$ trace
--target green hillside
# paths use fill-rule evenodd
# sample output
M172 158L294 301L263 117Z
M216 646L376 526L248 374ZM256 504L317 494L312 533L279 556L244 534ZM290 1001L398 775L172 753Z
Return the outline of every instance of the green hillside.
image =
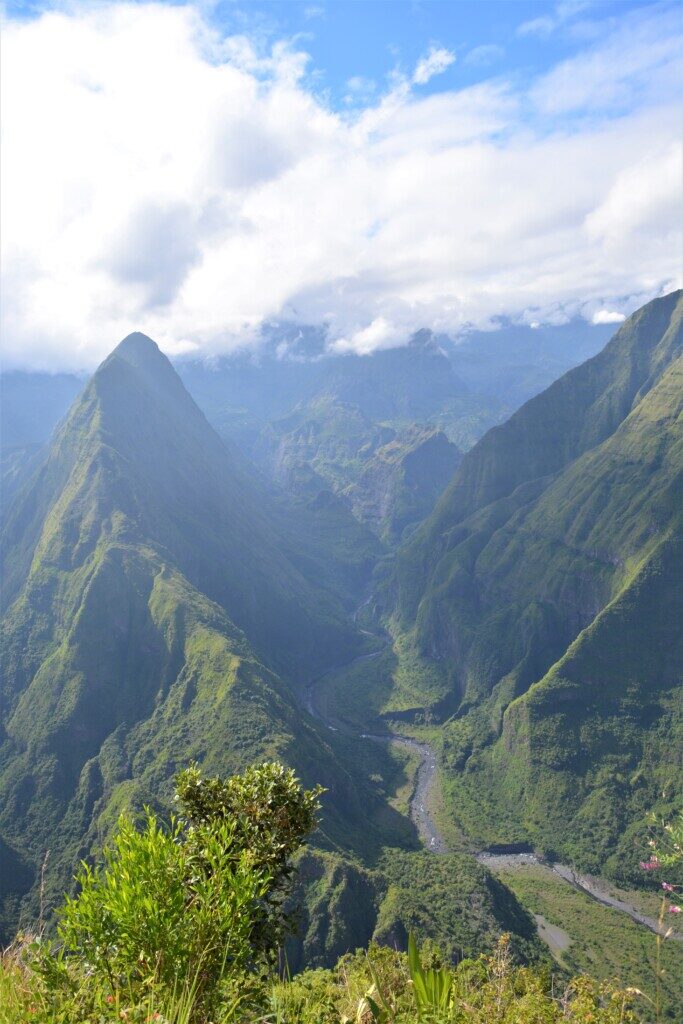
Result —
M266 344L257 359L239 355L210 368L192 363L178 367L190 391L221 435L230 439L272 480L290 494L313 497L326 490L338 497L344 506L391 546L428 514L449 481L459 461L461 447L470 447L490 425L502 420L511 406L498 398L471 393L458 376L449 353L440 346L429 330L418 331L406 346L367 355L333 354L324 349L324 336L279 338L276 355Z
M679 292L653 302L630 317L601 354L573 370L484 437L465 458L433 514L399 552L395 571L383 584L382 599L400 639L397 678L406 683L400 664L410 664L416 709L420 707L421 677L429 677L433 714L445 724L433 734L441 747L448 812L476 843L532 841L587 868L618 872L633 864L633 829L659 800L669 807L680 784L680 766L672 752L683 749L680 730L683 653L681 646L681 509L683 361L683 300Z
M286 529L282 509L268 510L262 494L199 412L166 359L150 340L138 335L125 340L88 383L34 474L11 504L3 533L3 705L0 824L10 868L2 874L10 918L46 850L51 849L48 873L54 892L67 886L74 862L105 834L117 807L162 793L176 767L194 757L223 771L272 753L289 760L306 776L326 779L339 796L327 817L327 828L352 843L353 831L362 821L367 844L373 843L372 815L377 798L361 777L350 780L334 752L300 711L292 691L323 667L350 657L362 645L336 593L345 570L334 562L341 526L336 515L337 545L325 544L326 512L304 550L300 524ZM408 826L397 815L400 836Z
M48 913L68 889L79 858L97 854L114 829L119 812L151 806L170 814L173 774L194 759L207 771L225 775L269 757L293 766L304 781L327 788L310 863L322 865L322 887L314 870L301 897L309 923L297 957L327 964L374 932L389 883L388 848L402 848L403 866L391 868L392 881L415 870L411 858L422 858L414 828L394 799L394 791L411 787L400 756L385 747L335 735L303 710L303 688L322 671L349 661L369 644L348 613L357 605L381 546L331 493L292 500L270 493L256 472L215 434L154 342L133 334L103 363L9 505L2 537L4 576L2 631L3 715L0 739L0 831L2 926L8 939L19 921L29 927L38 918L41 865ZM518 902L510 895L500 908L488 903L457 936L471 952L492 948L496 925L517 932L524 955L538 956L540 947ZM447 875L446 898L460 898L471 880L483 893L498 883L466 857ZM346 920L346 899L334 904L335 878L369 878L354 899L354 918ZM425 918L420 933L447 939L453 930L442 917ZM413 895L413 914L426 913L427 885ZM321 898L327 905L324 922L315 923Z
M386 544L395 545L407 528L415 525L430 512L451 478L461 458L461 453L442 431L415 425L397 426L372 420L356 405L340 402L328 395L322 395L264 430L254 452L260 463L289 493L314 495L329 489L360 521L366 523Z

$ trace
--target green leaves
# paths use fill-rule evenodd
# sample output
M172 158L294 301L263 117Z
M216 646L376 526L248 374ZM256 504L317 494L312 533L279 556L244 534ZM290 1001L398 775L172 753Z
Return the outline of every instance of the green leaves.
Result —
M238 1006L269 967L288 924L282 907L292 873L289 859L315 823L319 789L303 791L292 771L272 763L249 769L242 777L204 779L194 766L178 776L178 795L187 820L172 819L167 828L148 810L142 829L123 816L102 865L92 867L84 862L77 877L80 895L65 902L58 929L59 953L48 943L38 951L39 970L48 987L67 995L78 985L74 979L91 977L112 994L127 990L137 1002L153 992L171 998L190 991L198 1020L230 1005Z
M93 868L84 864L78 876L80 895L66 902L58 929L60 944L72 964L108 982L113 992L126 985L138 993L154 990L170 993L193 989L197 1004L215 1001L225 971L238 975L251 968L253 957L250 941L253 919L271 881L265 870L255 868L246 852L234 847L234 828L228 821L218 822L213 830L202 829L188 845L182 825L175 820L165 830L150 812L140 831L128 820L122 817L112 845L105 853L105 865Z
M433 968L425 970L422 966L418 949L412 932L409 936L408 949L408 965L419 1019L426 1019L436 1013L443 1013L452 1006L452 992L453 984L451 971L446 968Z
M176 779L177 797L188 824L187 842L189 850L202 861L204 845L221 823L229 822L231 830L231 848L233 855L245 855L253 869L268 878L268 887L254 914L250 938L253 950L271 960L275 957L289 925L289 920L283 908L292 875L291 858L315 826L322 786L307 791L302 788L292 770L273 761L249 768L242 774L227 779L203 778L198 768L193 765L181 772Z

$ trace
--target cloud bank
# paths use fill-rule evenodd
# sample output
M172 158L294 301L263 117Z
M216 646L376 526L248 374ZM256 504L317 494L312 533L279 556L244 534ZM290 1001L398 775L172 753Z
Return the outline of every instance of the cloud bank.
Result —
M264 55L247 37L223 38L205 21L201 7L102 3L49 12L30 22L5 22L2 69L2 265L4 366L88 369L133 328L148 332L170 354L189 352L211 355L256 341L263 320L283 319L326 326L332 347L364 351L403 343L420 326L453 333L466 323L484 326L500 315L536 322L556 322L578 313L598 323L615 320L646 299L680 284L681 156L679 139L680 57L677 11L656 5L625 16L574 57L531 82L499 77L425 96L419 85L450 65L452 53L432 47L409 76L395 74L386 90L349 112L333 111L316 91L305 52L283 40Z

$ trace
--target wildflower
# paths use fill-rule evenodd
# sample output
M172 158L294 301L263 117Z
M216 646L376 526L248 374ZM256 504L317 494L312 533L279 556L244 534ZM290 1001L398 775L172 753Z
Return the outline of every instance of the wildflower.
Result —
M676 905L670 905L668 909L670 913L681 913L681 907Z
M667 892L673 892L675 888L674 886L666 882L662 882L662 888Z
M655 855L651 855L649 861L640 861L640 868L646 871L654 870L661 866L658 857Z

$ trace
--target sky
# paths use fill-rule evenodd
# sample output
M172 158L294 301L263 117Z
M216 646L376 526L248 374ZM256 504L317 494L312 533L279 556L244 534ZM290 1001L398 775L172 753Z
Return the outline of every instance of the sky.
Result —
M667 2L484 2L401 2L396 0L271 2L143 2L6 0L3 6L1 115L2 368L89 370L127 333L142 329L170 355L213 356L259 342L264 321L320 325L332 350L363 352L403 344L422 326L455 336L467 327L491 328L502 318L528 324L563 323L578 315L595 323L617 323L643 302L680 286L683 274L681 130L683 5Z

